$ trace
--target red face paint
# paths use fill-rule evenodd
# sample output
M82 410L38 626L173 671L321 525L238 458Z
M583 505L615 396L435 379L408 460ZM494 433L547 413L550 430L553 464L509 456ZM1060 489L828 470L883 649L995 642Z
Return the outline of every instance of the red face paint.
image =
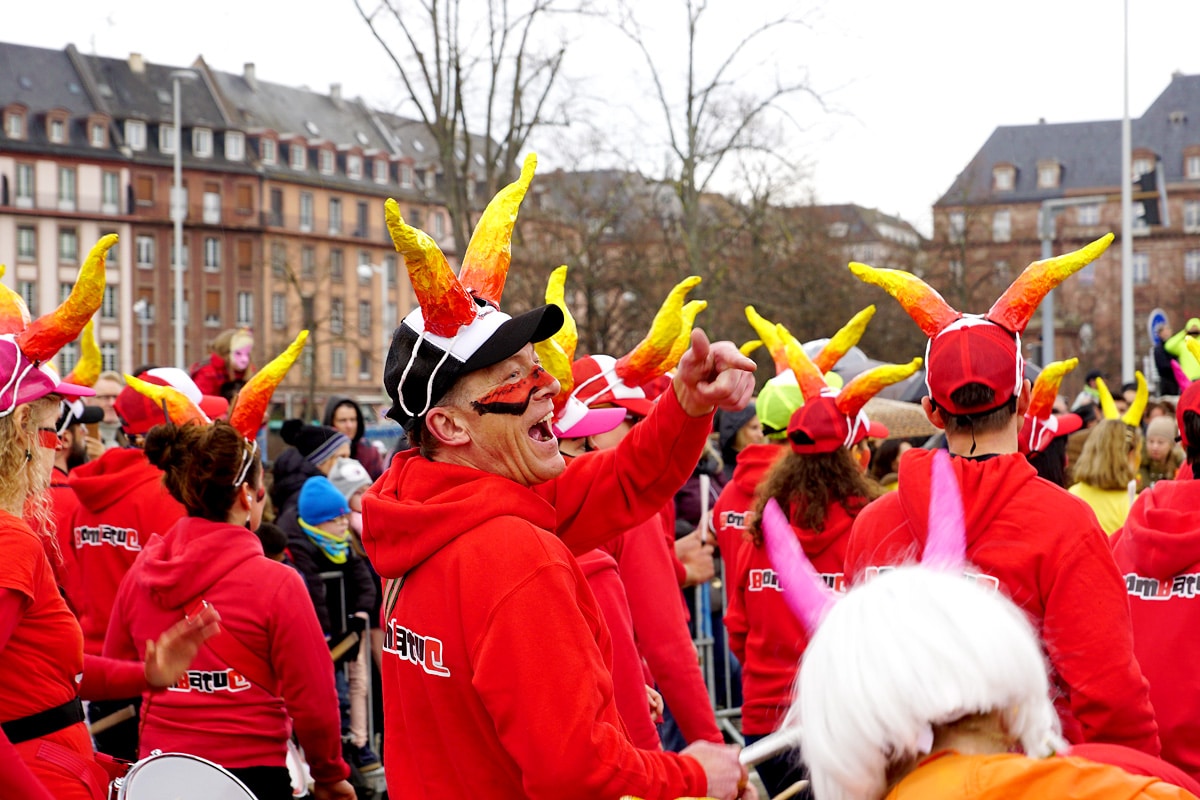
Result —
M472 402L472 406L481 416L490 413L508 414L516 416L523 415L527 410L533 394L552 385L555 379L539 365L528 376L516 382L504 384L490 391L478 400Z

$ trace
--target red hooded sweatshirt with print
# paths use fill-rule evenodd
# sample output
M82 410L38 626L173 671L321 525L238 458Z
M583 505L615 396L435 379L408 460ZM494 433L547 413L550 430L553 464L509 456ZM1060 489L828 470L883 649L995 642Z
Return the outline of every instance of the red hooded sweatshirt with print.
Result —
M1163 757L1200 781L1200 683L1196 679L1193 656L1200 658L1200 641L1196 638L1200 623L1200 517L1200 481L1160 481L1137 497L1124 526L1111 539L1112 553L1125 581L1131 607L1135 654L1150 684L1150 695L1157 715Z
M1053 683L1062 694L1055 698L1065 736L1070 742L1101 741L1123 744L1158 756L1160 747L1147 683L1136 661L1125 586L1110 553L1108 541L1090 508L1081 500L1040 477L1022 454L1014 453L975 460L957 457L950 459L961 488L967 540L967 558L979 580L998 587L1027 613L1048 653ZM900 459L899 488L868 505L856 518L848 544L845 573L852 583L862 579L867 569L919 560L927 534L930 499L930 473L933 451L913 448Z
M747 538L738 557L739 573L728 578L730 591L725 620L731 649L742 665L743 697L743 733L761 736L773 732L792 703L795 678L799 661L808 643L808 632L788 607L783 594L786 588L773 568L764 546L756 546ZM804 552L825 581L836 591L843 591L845 582L842 572L848 539L853 519L839 502L828 506L823 531L792 526Z
M247 528L185 516L165 535L151 538L118 592L105 646L105 656L126 659L144 659L145 641L155 639L202 599L220 612L222 632L200 651L177 686L143 697L140 756L154 749L199 755L227 768L280 767L286 764L287 742L293 725L315 780L326 784L347 778L350 769L341 758L340 721L331 659L305 584L296 569L265 557L258 537ZM221 640L231 635L262 660L244 672L270 673L277 683L277 693L246 679L237 665L222 658L236 652L222 647Z
M748 446L738 453L737 462L731 480L725 485L712 510L713 524L719 552L724 563L726 579L730 580L739 571L736 562L753 514L756 489L777 459L784 454L785 448L778 444L757 444Z
M388 581L383 598L385 738L384 760L390 793L403 796L497 798L615 798L629 793L647 799L704 795L708 786L701 766L691 757L634 748L613 702L612 642L599 607L565 541L582 552L655 514L684 482L700 456L712 416L689 418L668 391L650 414L617 448L575 458L560 478L531 489L503 477L464 466L428 461L413 450L400 454L364 498L363 543L374 566Z
M68 477L68 483L74 489L80 504L74 515L72 525L79 598L72 598L83 630L86 654L101 654L111 611L120 582L152 535L165 532L186 513L182 505L169 495L162 483L163 472L149 462L141 450L132 448L109 449L98 459L75 468Z

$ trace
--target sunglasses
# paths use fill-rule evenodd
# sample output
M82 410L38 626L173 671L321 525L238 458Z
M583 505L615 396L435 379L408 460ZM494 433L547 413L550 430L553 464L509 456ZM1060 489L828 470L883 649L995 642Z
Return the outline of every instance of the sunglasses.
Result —
M57 430L52 427L39 427L37 433L38 443L42 448L49 449L57 449L61 443L61 439Z

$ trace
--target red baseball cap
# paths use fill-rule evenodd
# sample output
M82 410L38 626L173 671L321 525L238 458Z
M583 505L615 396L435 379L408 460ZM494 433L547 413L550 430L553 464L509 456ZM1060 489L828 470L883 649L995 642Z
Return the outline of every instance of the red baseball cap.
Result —
M1018 441L1019 452L1026 455L1043 451L1054 438L1070 435L1081 429L1083 425L1082 417L1078 414L1068 413L1069 414L1053 415L1044 420L1028 416L1024 418Z
M1186 434L1186 429L1184 417L1186 411L1200 412L1200 381L1195 381L1185 389L1180 397L1176 410L1176 418L1180 441L1185 449L1189 446Z
M939 408L953 415L975 415L999 408L1020 392L1024 377L1024 361L1020 354L1019 336L980 316L966 316L950 324L928 343L926 358L926 381L931 397ZM994 398L990 403L973 406L955 404L950 397L957 390L971 383L981 384L993 390Z
M607 355L596 355L579 358L572 365L572 372L575 385L571 395L590 407L605 405L614 405L625 409L629 412L641 417L647 416L653 407L654 402L641 387L629 387L617 375L615 369L616 359Z
M122 429L129 435L145 434L154 426L167 422L162 408L149 398L130 386L125 386L114 401L114 408L122 423ZM170 386L187 396L211 419L222 417L228 410L228 401L218 396L203 395L197 386L185 372L176 368L160 368L146 371L137 377L148 383L163 386Z
M833 394L824 394L807 402L793 413L789 421L787 432L793 451L800 454L831 453L839 447L850 447L868 438L886 438L889 432L882 423L872 422L861 410L855 419L851 420L837 406Z

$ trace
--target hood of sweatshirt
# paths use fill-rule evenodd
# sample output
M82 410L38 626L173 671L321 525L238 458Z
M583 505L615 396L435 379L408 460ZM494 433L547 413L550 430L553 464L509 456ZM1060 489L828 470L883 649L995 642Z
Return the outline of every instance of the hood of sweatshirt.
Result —
M1153 487L1139 495L1130 512L1124 527L1113 539L1114 554L1122 568L1130 567L1140 575L1161 579L1173 577L1200 563L1200 525L1197 521L1196 509L1200 507L1200 480L1168 480L1155 483Z
M263 555L261 542L254 533L243 527L191 517L183 517L163 536L152 536L138 560L142 580L156 606L169 610L184 610L196 600L204 596L216 582L251 557Z
M363 544L369 559L380 576L398 579L461 535L499 517L517 517L552 533L556 526L555 508L532 490L509 479L469 467L430 461L413 449L399 454L383 477L363 497Z
M324 412L322 424L329 427L333 427L333 418L338 407L344 404L352 407L356 414L357 422L356 433L351 438L352 443L355 447L365 432L365 422L363 413L359 404L350 397L340 396L332 396L327 403Z
M1032 480L1041 480L1026 458L1018 452L978 461L960 457L951 458L950 463L958 479L963 501L964 518L968 547L990 527L1013 496ZM901 458L898 472L900 485L899 500L910 527L919 542L925 542L928 531L932 458L935 451L915 448L906 452Z
M124 500L135 493L145 491L151 484L162 483L163 472L150 463L142 451L135 448L116 448L105 451L100 458L77 467L70 472L67 481L74 489L82 506L94 513L101 513Z
M786 451L784 445L772 443L749 445L739 452L733 473L732 480L746 495L753 496L757 487L761 482L770 468Z

